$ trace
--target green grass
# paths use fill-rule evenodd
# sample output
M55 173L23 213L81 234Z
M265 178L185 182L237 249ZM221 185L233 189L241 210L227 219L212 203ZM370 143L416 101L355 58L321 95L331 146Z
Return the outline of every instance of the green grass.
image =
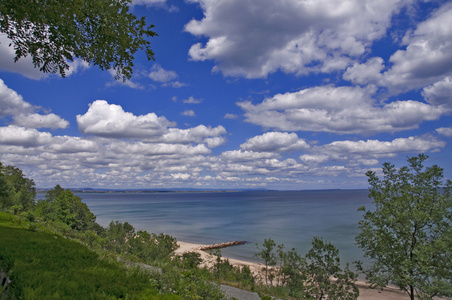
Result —
M19 299L116 299L120 298L133 299L180 299L176 296L170 295L158 295L157 291L153 289L149 277L145 274L136 270L130 271L118 264L100 260L97 254L80 244L60 236L43 232L37 232L27 229L28 225L21 223L13 216L0 212L0 268L7 271L12 282L9 293L9 298L13 295Z

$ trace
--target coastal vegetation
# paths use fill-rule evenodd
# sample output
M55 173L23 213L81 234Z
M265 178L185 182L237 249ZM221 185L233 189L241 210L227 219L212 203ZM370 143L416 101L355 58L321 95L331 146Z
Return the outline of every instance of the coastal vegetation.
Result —
M372 263L370 268L363 270L368 281L373 285L379 287L391 284L408 293L411 299L430 299L438 295L452 296L452 183L449 179L444 183L443 169L435 165L425 168L423 163L428 159L426 155L421 154L408 159L408 165L397 170L394 165L386 162L383 166L383 179L379 178L375 172L369 171L367 175L370 186L369 191L375 207L367 210L363 206L364 215L363 220L359 222L361 232L356 238L358 245L363 249L365 257L369 258Z
M174 255L178 245L176 239L168 235L137 230L128 222L111 221L106 228L96 223L96 217L78 196L58 185L46 193L44 199L36 201L36 190L33 180L26 178L20 169L0 164L0 272L2 276L2 297L30 299L84 298L111 299L224 299L218 284L225 284L259 293L264 299L270 295L286 299L357 299L359 292L356 285L357 273L351 271L348 264L342 269L337 247L320 237L313 237L311 249L303 256L294 249L286 250L283 244L277 245L270 237L258 246L255 257L263 262L262 272L256 273L247 266L235 266L217 250L211 250L214 260L207 265L197 251ZM362 232L355 238L372 264L367 269L358 261L358 271L363 272L372 286L381 287L392 284L407 292L412 299L431 299L437 296L452 296L452 275L451 182L442 183L442 169L436 166L424 168L423 163L428 157L421 155L408 159L409 166L397 170L391 164L383 164L383 179L379 179L375 172L369 172L370 195L376 206L370 209L360 208L365 214L359 224Z

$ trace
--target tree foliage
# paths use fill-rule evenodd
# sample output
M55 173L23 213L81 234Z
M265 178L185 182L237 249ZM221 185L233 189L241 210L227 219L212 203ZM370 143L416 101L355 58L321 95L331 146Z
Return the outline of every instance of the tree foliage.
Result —
M139 50L144 50L148 59L154 59L154 54L147 39L156 35L152 29L153 25L147 26L144 16L140 19L128 11L132 0L69 0L0 0L0 17L1 33L5 33L12 42L15 52L15 61L30 54L35 67L39 67L41 71L49 73L59 73L64 77L69 68L68 61L72 61L77 58L98 66L101 70L116 69L116 78L130 78L132 74L133 61L135 53Z
M370 186L369 191L376 209L367 210L360 208L365 211L363 220L359 224L361 232L356 239L358 244L364 251L365 256L371 259L372 266L365 271L368 281L377 286L384 286L390 283L395 285L409 294L411 298L431 299L435 296L452 296L452 201L451 192L452 184L450 180L443 184L443 169L435 165L425 168L423 162L429 157L422 154L408 159L408 165L396 170L394 165L387 163L383 165L383 178L381 179L372 171L367 172Z
M67 225L70 229L83 232L93 227L96 219L95 215L91 212L86 204L81 201L81 198L75 195L68 189L64 189L57 185L54 189L50 190L46 193L45 199L39 200L36 206L36 214L45 221L60 222Z
M276 277L278 286L287 288L290 297L306 299L316 299L320 300L325 299L358 299L359 291L355 284L357 275L349 270L348 263L345 269L342 269L340 264L339 251L335 246L319 237L314 237L312 241L312 247L304 257L300 256L294 248L289 251L284 251L284 245L278 245L271 239L266 239L261 250L257 256L265 261L267 266L272 266L271 271L274 277Z
M4 166L0 161L0 210L11 212L15 214L32 208L35 202L36 190L34 181L25 177L25 176L21 170L13 166Z
M265 271L265 281L267 285L271 284L274 278L274 273L272 267L274 267L277 263L277 256L274 251L276 247L276 243L272 239L268 238L270 239L265 239L263 243L261 248L257 247L261 250L254 255L255 257L263 260L264 262L264 266L263 270Z
M348 264L344 270L341 269L340 264L339 251L335 246L319 237L314 237L312 243L312 247L306 255L307 263L307 270L308 278L306 286L306 294L316 299L357 299L359 292L354 283L357 278L356 274L350 271Z

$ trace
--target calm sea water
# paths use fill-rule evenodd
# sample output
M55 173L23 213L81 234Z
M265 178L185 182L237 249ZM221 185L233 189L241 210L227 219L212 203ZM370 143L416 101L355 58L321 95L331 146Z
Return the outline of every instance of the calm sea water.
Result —
M111 220L127 221L137 229L157 233L165 233L173 236L181 241L204 244L208 244L240 240L246 240L248 244L222 249L223 256L253 261L253 255L257 252L256 243L261 244L265 238L272 238L276 243L285 245L287 249L295 248L303 255L310 249L311 241L314 236L321 236L335 245L340 251L341 260L351 262L362 258L361 252L355 244L354 238L359 232L357 224L362 217L362 213L357 211L358 207L371 205L367 190L332 190L330 191L250 191L245 192L133 193L82 193L78 194L96 216L100 225L107 226Z

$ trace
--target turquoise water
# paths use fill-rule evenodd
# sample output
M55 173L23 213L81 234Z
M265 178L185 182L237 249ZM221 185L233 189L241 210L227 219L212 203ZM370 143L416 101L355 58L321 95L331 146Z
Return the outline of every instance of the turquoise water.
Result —
M359 232L357 224L362 217L362 213L357 211L358 207L371 205L367 190L333 190L329 191L250 191L244 192L136 193L82 193L78 194L97 217L97 222L103 226L107 226L111 220L127 221L137 229L157 233L164 233L174 236L180 241L204 244L208 244L240 240L246 240L248 244L222 249L223 256L254 261L253 255L256 251L256 243L262 243L265 238L272 238L276 243L285 245L287 249L296 248L300 254L305 254L310 248L310 244L313 236L321 236L339 248L342 262L351 262L362 258L361 252L355 244L354 238Z

